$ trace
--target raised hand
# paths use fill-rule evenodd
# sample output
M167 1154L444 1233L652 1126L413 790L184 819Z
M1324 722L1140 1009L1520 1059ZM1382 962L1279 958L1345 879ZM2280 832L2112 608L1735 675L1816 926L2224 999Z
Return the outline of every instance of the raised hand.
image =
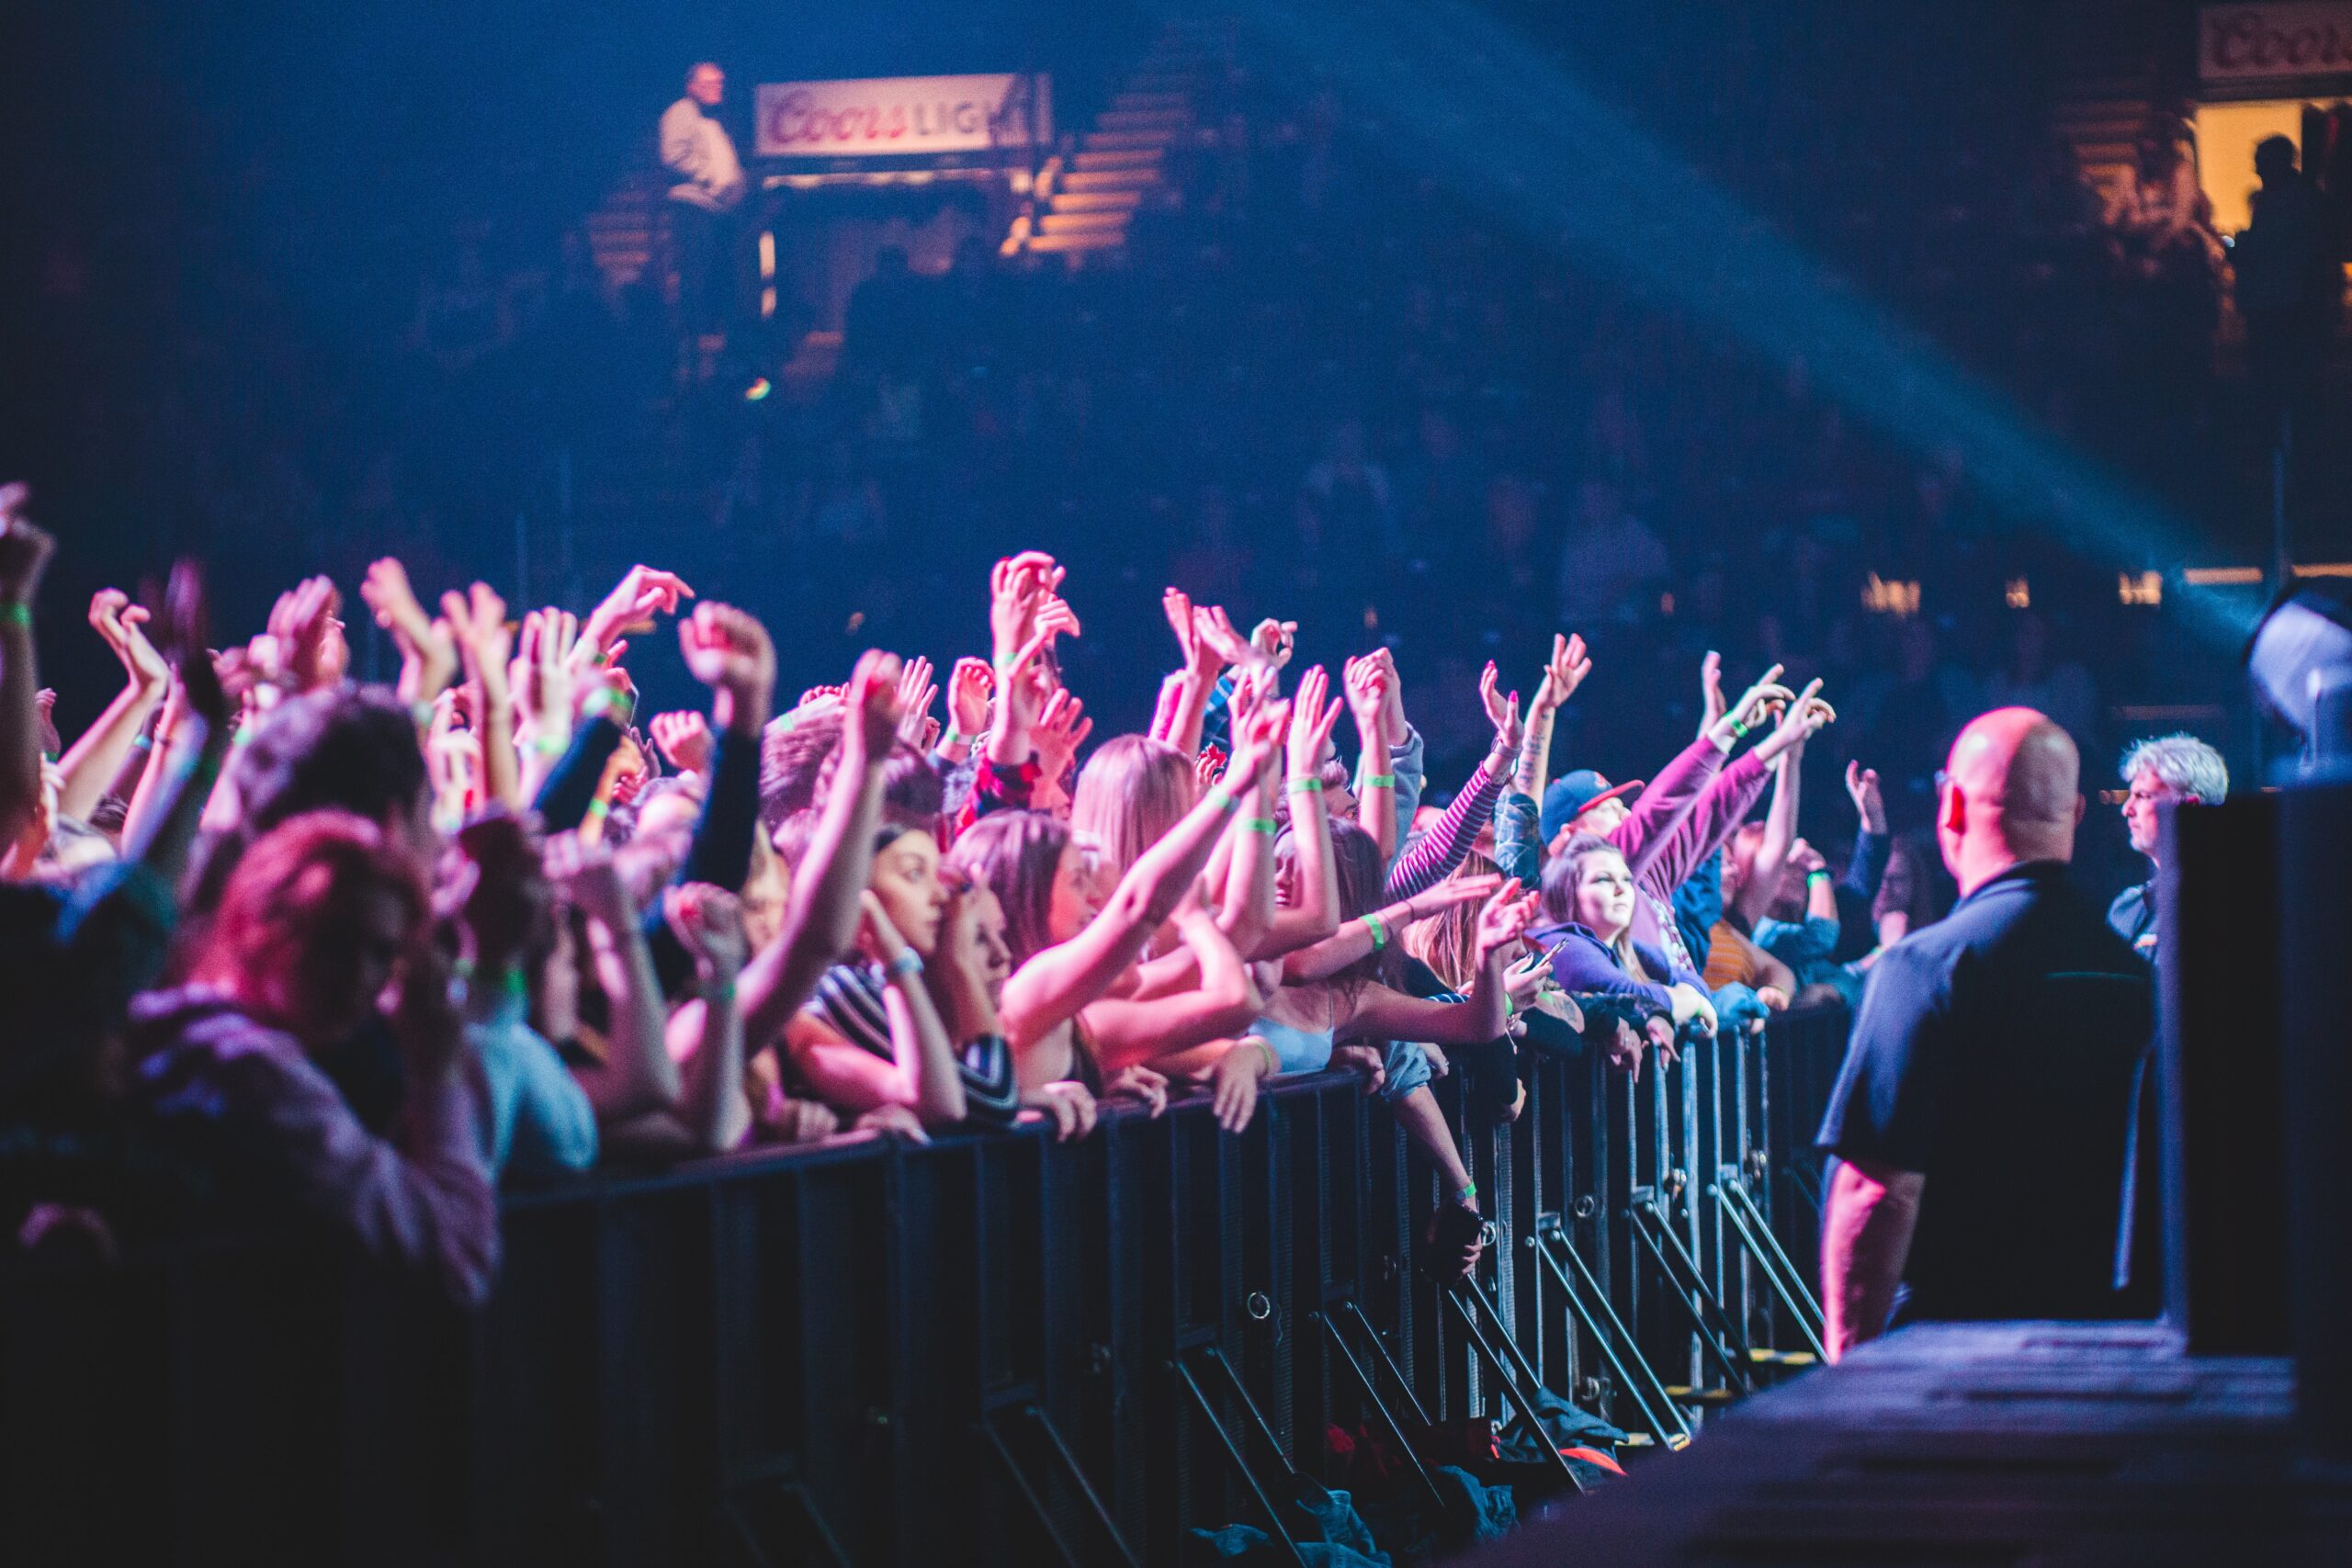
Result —
M1092 728L1092 721L1084 716L1083 704L1065 688L1056 690L1047 700L1033 728L1033 742L1039 757L1041 775L1046 779L1059 781Z
M898 720L897 688L901 665L896 655L871 649L862 656L842 693L844 746L857 745L861 761L888 757L897 738Z
M1293 703L1287 741L1288 777L1293 779L1317 777L1342 705L1335 699L1327 703L1329 678L1322 665L1310 667L1302 676Z
M29 604L56 546L53 538L24 515L23 509L28 498L28 488L19 481L0 486L0 603Z
M315 690L339 680L343 660L341 650L340 594L329 578L316 575L279 596L269 615L267 626L277 652L279 677L295 694Z
M1252 630L1250 646L1277 671L1286 667L1294 655L1298 622L1282 621L1268 618L1261 621Z
M568 738L572 716L576 673L568 655L578 640L576 617L556 608L526 613L521 626L516 657L509 669L508 680L521 724L536 742L558 743Z
M992 698L996 685L994 673L986 660L966 656L957 660L948 683L948 710L953 731L967 742L979 737L988 727Z
M1206 652L1202 655L1204 662L1210 654L1226 665L1253 665L1261 661L1262 657L1249 640L1243 638L1222 606L1195 606L1193 613L1196 637Z
M712 733L703 714L690 710L655 714L650 723L651 736L662 755L681 773L708 775L713 750Z
M506 624L504 601L488 584L477 581L467 595L452 591L442 595L443 615L462 659L469 682L481 685L486 695L494 701L506 694L513 636Z
M1758 746L1758 754L1768 761L1794 747L1801 747L1837 717L1833 707L1818 696L1823 682L1816 678L1785 708L1772 734Z
M1503 879L1490 873L1483 876L1450 876L1433 887L1427 887L1405 900L1403 925L1417 925L1435 915L1440 915L1460 904L1476 904L1494 897L1495 890L1503 885Z
M1511 692L1507 698L1499 692L1498 666L1490 660L1482 672L1479 682L1479 694L1482 705L1494 728L1494 751L1505 757L1516 755L1524 735L1524 726L1521 716L1519 694Z
M1193 668L1201 662L1204 649L1194 621L1194 609L1189 596L1181 589L1171 586L1164 590L1162 601L1163 614L1179 646L1181 660L1187 669Z
M925 722L939 689L933 678L933 667L926 657L918 656L903 664L898 688L898 698L901 715L899 728L899 738L911 745L922 746Z
M169 680L170 667L141 628L151 614L144 606L131 604L125 592L108 587L93 595L88 619L125 668L130 685L146 694L159 693Z
M1038 610L1034 625L1036 632L1049 637L1063 636L1076 637L1081 635L1082 628L1073 609L1057 595L1048 595Z
M1727 750L1744 734L1760 728L1793 703L1796 695L1779 682L1784 667L1775 662L1726 710L1706 733L1719 747Z
M1809 876L1812 873L1827 869L1825 857L1803 838L1798 838L1792 842L1787 857L1787 864Z
M1385 703L1384 722L1392 747L1405 744L1409 732L1402 698L1401 680L1396 667L1393 651L1384 645L1366 656L1379 662L1385 681L1384 699Z
M676 614L682 599L695 597L694 591L676 574L640 564L631 567L580 628L581 639L593 651L617 658L615 641L625 634L650 629L655 614Z
M1556 707L1569 700L1591 671L1592 663L1580 635L1555 635L1553 651L1533 705L1547 710Z
M1523 889L1514 879L1498 887L1481 908L1474 935L1474 951L1481 965L1518 939L1540 913L1540 892Z
M209 637L209 599L201 570L193 559L182 558L172 569L165 593L164 617L159 629L179 681L179 700L205 721L214 734L223 733L254 682L242 670L242 659L231 663L228 679L206 644Z
M1863 768L1858 761L1849 761L1845 776L1847 790L1856 807L1865 832L1883 835L1887 830L1885 810L1878 775L1874 770Z
M709 884L695 883L665 889L662 897L665 920L696 964L698 974L706 984L731 985L746 960L748 947L742 925L740 902L736 896Z
M714 691L713 721L717 728L756 736L767 720L775 672L774 647L764 627L748 613L729 604L705 602L678 624L681 646L689 671Z
M447 626L431 617L417 598L403 565L394 558L387 557L375 561L368 569L360 589L361 598L372 612L376 623L391 636L403 659L398 684L400 697L413 705L431 702L458 673L458 657Z
M1287 701L1259 703L1245 720L1237 719L1234 729L1235 750L1219 782L1226 789L1236 795L1255 783L1279 754L1291 724L1294 705Z
M1369 736L1381 721L1386 699L1387 671L1376 654L1350 659L1343 667L1343 695L1360 738Z
M1702 659L1701 674L1702 704L1702 735L1707 733L1725 716L1728 706L1722 682L1722 659L1719 652L1710 649Z
M589 843L574 833L557 833L549 838L542 850L542 869L555 892L572 908L612 931L626 931L635 923L637 912L610 850L600 843Z
M1001 671L1016 661L1016 654L1038 633L1041 615L1067 573L1045 552L1028 551L999 561L991 572L990 622L993 666ZM1068 626L1060 625L1060 615L1048 636L1067 630L1075 636L1075 616L1069 616Z

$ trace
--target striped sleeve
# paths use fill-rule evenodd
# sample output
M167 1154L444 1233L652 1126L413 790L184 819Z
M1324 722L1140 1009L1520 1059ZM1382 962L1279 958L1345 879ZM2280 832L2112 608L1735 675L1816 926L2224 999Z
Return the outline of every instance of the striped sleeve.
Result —
M864 965L838 964L825 972L805 1010L839 1034L842 1039L887 1060L895 1060L889 1021L878 979Z
M1021 1110L1020 1089L1012 1055L1002 1035L984 1034L963 1043L958 1050L958 1069L967 1100L967 1124L988 1129L1007 1129L1017 1120Z
M1408 898L1435 886L1464 862L1501 793L1507 778L1490 754L1454 799L1438 823L1426 835L1398 856L1386 879L1384 896L1391 900Z

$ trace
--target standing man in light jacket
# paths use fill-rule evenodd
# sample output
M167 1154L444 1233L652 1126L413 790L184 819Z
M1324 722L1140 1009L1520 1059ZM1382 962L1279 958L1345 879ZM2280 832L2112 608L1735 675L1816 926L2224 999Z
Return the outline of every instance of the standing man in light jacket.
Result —
M686 332L698 335L723 333L730 316L729 259L732 254L732 216L747 191L746 178L733 141L714 112L724 100L725 74L714 62L695 63L686 75L684 96L666 109L660 120L659 139L662 162L674 180L667 194L679 281L680 319Z

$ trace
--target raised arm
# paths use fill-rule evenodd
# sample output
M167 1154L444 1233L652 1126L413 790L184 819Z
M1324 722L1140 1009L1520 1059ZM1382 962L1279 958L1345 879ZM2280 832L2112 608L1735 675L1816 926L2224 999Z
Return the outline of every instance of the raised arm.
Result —
M1858 813L1859 828L1853 851L1842 883L1847 891L1864 905L1871 900L1883 875L1892 843L1878 775L1874 770L1863 768L1859 761L1849 760L1846 772L1846 787Z
M1549 754L1557 713L1590 673L1592 665L1580 635L1555 636L1552 656L1529 707L1524 734L1510 787L1539 803L1546 787Z
M871 650L861 659L845 694L842 740L824 810L795 875L784 931L747 965L739 987L748 1048L756 1052L776 1038L809 996L824 971L849 950L856 935L861 897L869 874L881 800L883 769L896 734L897 658Z
M792 1020L786 1036L800 1077L830 1105L858 1115L892 1104L909 1107L925 1128L954 1126L964 1122L967 1107L956 1057L923 977L923 963L892 926L877 897L861 891L860 949L885 975L884 1002L891 1050L889 1060L843 1038L816 1016L803 1013Z
M1197 902L1187 900L1175 917L1178 931L1196 966L1199 978L1193 988L1148 1002L1106 998L1083 1010L1083 1023L1106 1077L1131 1066L1176 1057L1162 1071L1193 1070L1204 1064L1185 1061L1183 1055L1242 1029L1256 1018L1265 1000L1250 978L1249 968L1216 922Z
M1506 879L1493 875L1446 878L1432 888L1393 902L1376 911L1345 922L1332 936L1284 957L1282 976L1287 984L1300 985L1328 978L1372 953L1401 939L1404 930L1458 904L1488 899Z
M142 606L130 604L123 591L109 588L99 591L90 604L89 620L126 669L126 686L59 762L62 783L57 807L60 815L87 818L114 781L147 720L165 695L170 671L164 659L145 636L142 625L150 613Z
M1326 701L1329 682L1321 666L1309 668L1302 678L1289 714L1285 788L1290 797L1292 842L1296 860L1297 904L1275 912L1268 933L1250 956L1259 959L1274 958L1333 934L1340 925L1338 875L1318 767L1341 705L1337 700Z
M684 1089L663 1038L662 993L634 906L606 848L582 843L576 834L561 833L548 840L547 876L588 922L588 950L612 1014L607 1032L613 1048L598 1066L573 1069L600 1122L619 1122L651 1111L675 1111Z
M1394 862L1397 850L1396 778L1384 716L1387 679L1385 666L1376 657L1367 656L1349 660L1343 668L1343 694L1358 736L1360 750L1356 782L1358 822L1374 837L1385 865Z
M508 675L514 637L507 626L505 603L487 583L476 581L466 595L451 591L443 594L443 613L463 660L467 681L474 694L474 727L481 755L485 798L518 810L524 802L514 741L514 710Z
M1272 704L1253 716L1250 730L1219 785L1208 790L1178 825L1137 857L1101 910L1076 937L1035 954L1005 984L1001 1009L1008 1035L1017 1052L1027 1048L1101 997L1133 962L1193 885L1242 797L1253 797L1259 779L1272 765L1289 710L1286 705Z
M397 694L417 717L420 733L426 728L434 701L457 674L460 661L447 622L435 620L425 612L401 561L388 556L371 563L359 591L379 626L391 636L403 661L397 682Z
M558 762L570 750L574 727L575 670L566 654L578 641L576 617L553 607L526 613L520 626L516 657L509 668L508 684L514 705L519 800L538 801Z
M1627 818L1607 836L1624 855L1637 881L1647 881L1652 863L1665 853L1724 770L1724 760L1736 743L1794 697L1778 680L1782 668L1776 663L1688 748L1655 777L1638 797ZM1689 873L1687 867L1668 885L1677 885ZM1692 852L1685 857L1691 865L1704 856Z
M1519 754L1522 738L1517 694L1505 700L1496 688L1497 669L1490 661L1481 678L1480 695L1495 729L1494 747L1432 829L1392 864L1384 890L1389 897L1401 897L1432 886L1463 863L1484 824L1490 819L1506 778Z
M178 739L158 738L159 755L142 776L123 827L124 858L142 862L166 886L176 887L185 870L200 816L230 747L233 721L243 692L225 688L206 644L209 610L200 570L191 559L175 565L166 592L164 639L179 678L171 702L183 716L167 728Z
M40 811L42 775L31 603L54 546L52 538L22 516L27 487L11 484L0 488L0 846L14 846Z
M1509 1021L1505 975L1510 950L1540 909L1541 896L1507 883L1494 888L1480 911L1474 939L1477 972L1467 1000L1445 1002L1411 997L1378 984L1363 987L1342 1030L1379 1039L1408 1040L1441 1045L1481 1043L1502 1035Z
M671 1016L667 1029L668 1055L680 1066L683 1091L676 1120L691 1145L713 1153L736 1148L749 1134L752 1119L746 1089L744 1039L737 989L746 950L740 905L734 895L707 884L695 884L664 890L664 913L695 964L695 994Z

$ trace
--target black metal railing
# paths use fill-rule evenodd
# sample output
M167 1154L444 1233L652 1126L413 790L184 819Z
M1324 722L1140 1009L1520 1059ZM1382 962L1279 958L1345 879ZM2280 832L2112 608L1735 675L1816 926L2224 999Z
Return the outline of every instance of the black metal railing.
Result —
M1542 1065L1520 1121L1460 1132L1495 1225L1474 1287L1445 1288L1412 1269L1412 1239L1436 1197L1434 1178L1355 1077L1325 1074L1272 1087L1246 1134L1224 1134L1199 1101L1152 1119L1118 1114L1075 1145L1028 1134L904 1145L860 1138L510 1198L500 1287L486 1309L464 1316L355 1259L278 1239L187 1243L105 1270L23 1269L0 1279L0 1560L640 1563L1174 1562L1192 1526L1250 1523L1276 1534L1295 1476L1330 1479L1326 1431L1364 1427L1401 1452L1416 1488L1446 1455L1420 1452L1434 1429L1485 1418L1524 1426L1538 1388L1567 1397L1665 1448L1685 1443L1711 1404L1787 1373L1818 1333L1785 1193L1844 1033L1842 1014L1784 1017L1768 1040L1698 1047L1636 1087L1580 1059ZM1436 1086L1460 1128L1460 1075Z

